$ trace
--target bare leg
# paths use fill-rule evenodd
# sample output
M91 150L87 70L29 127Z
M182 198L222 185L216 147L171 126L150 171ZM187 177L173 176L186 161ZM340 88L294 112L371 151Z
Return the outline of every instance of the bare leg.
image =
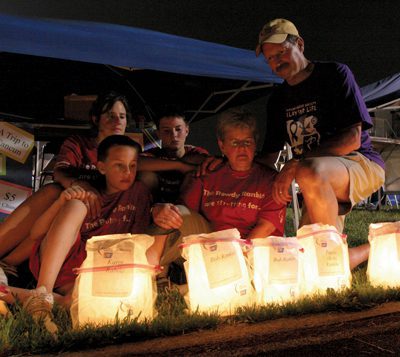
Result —
M51 184L46 186L45 186L31 196L16 209L4 222L0 224L0 258L5 255L27 238L34 223L42 214L59 196L62 190L60 186L56 184Z
M40 268L37 286L40 287L44 286L48 292L53 292L54 284L69 251L76 240L82 223L87 213L87 209L83 202L79 200L70 200L60 209L53 221L48 232L42 242L40 248ZM9 293L1 298L8 303L14 303L16 298L24 303L32 294L32 290L12 287L8 287ZM54 294L56 300L63 304L65 303L63 295L68 296L74 284L69 284L59 289L60 294Z
M308 212L310 223L321 223L336 226L338 214L338 202L345 202L349 201L349 175L345 166L333 158L329 157L319 157L302 161L297 168L295 178L300 187L303 194L305 204Z
M161 235L159 236L155 236L154 239L154 243L147 249L146 256L148 260L149 264L155 265L159 265L162 253L163 253L166 240L168 236L169 235Z
M64 205L55 218L46 236L41 244L40 251L40 255L41 263L37 286L45 286L48 292L53 292L54 284L69 251L75 242L83 221L87 213L87 209L83 202L78 200L70 200Z
M368 242L359 246L351 248L349 248L349 253L350 267L351 271L353 269L368 259L369 255L370 246Z
M23 240L20 244L5 257L1 260L4 262L12 266L17 266L24 262L25 260L29 259L30 254L36 241L32 239L31 240L28 235L28 237Z

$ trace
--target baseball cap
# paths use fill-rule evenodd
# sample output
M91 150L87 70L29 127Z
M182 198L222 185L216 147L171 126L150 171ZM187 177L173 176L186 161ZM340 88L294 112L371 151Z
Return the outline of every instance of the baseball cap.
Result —
M256 49L256 55L258 56L262 51L262 45L265 43L273 43L278 44L284 42L289 34L300 37L298 31L294 24L290 21L282 18L278 18L270 21L265 24L259 34L259 38L258 43Z

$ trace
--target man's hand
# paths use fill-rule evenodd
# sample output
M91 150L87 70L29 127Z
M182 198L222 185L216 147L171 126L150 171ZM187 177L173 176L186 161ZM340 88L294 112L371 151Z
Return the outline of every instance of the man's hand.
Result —
M101 204L100 195L98 191L86 181L76 180L70 188L75 188L73 187L78 186L86 192L86 196L82 200L86 205L88 209L88 216L92 219L98 218L101 214Z
M223 163L223 159L218 157L213 156L209 156L198 166L196 174L196 177L198 177L206 175L207 171L214 171L217 167Z
M178 208L172 204L167 203L165 204L157 204L153 206L152 215L154 223L160 227L167 230L172 229L178 229L182 226L183 220L181 214Z
M297 161L293 160L289 160L285 165L281 171L276 175L273 185L272 190L272 196L275 202L279 204L286 204L292 200L292 196L290 195L289 190L291 183L294 179L297 165Z

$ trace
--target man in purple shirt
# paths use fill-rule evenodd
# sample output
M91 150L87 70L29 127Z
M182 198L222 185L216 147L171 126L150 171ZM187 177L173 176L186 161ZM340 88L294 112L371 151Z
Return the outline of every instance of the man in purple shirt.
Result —
M270 97L267 112L267 127L261 161L271 167L276 160L279 152L286 142L290 145L294 157L287 162L274 181L272 194L275 201L283 204L291 201L289 187L293 179L298 183L304 198L306 212L303 216L301 224L320 223L337 226L340 231L343 227L343 220L339 216L347 212L341 208L348 206L347 210L379 189L384 182L384 165L381 157L373 150L367 130L372 127L372 122L352 73L346 65L333 62L326 63L309 61L304 54L304 41L300 36L294 24L284 19L276 19L267 23L260 32L256 51L257 55L262 54L274 73L284 79L284 83L277 88ZM368 249L360 250L359 258L355 259L356 263L365 260Z

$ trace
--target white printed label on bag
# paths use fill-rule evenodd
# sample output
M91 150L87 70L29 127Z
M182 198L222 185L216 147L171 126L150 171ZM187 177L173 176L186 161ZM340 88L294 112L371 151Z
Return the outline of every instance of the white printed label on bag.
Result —
M209 286L212 289L232 283L242 278L239 259L238 255L233 243L229 242L225 243L214 243L206 244L201 244L201 249L206 270L208 276Z
M342 247L335 242L329 239L316 237L315 240L316 253L317 257L319 275L321 276L344 275L344 263Z
M134 269L118 269L117 265L132 264L134 260L134 243L130 241L124 241L110 246L99 245L99 249L93 252L94 256L94 267L107 267L110 269L97 272L93 272L92 289L93 296L112 297L124 297L130 295L133 287Z
M285 247L271 247L269 250L270 254L269 259L269 276L268 278L269 284L294 284L298 282L298 263L297 254L293 252L293 249L288 249Z

